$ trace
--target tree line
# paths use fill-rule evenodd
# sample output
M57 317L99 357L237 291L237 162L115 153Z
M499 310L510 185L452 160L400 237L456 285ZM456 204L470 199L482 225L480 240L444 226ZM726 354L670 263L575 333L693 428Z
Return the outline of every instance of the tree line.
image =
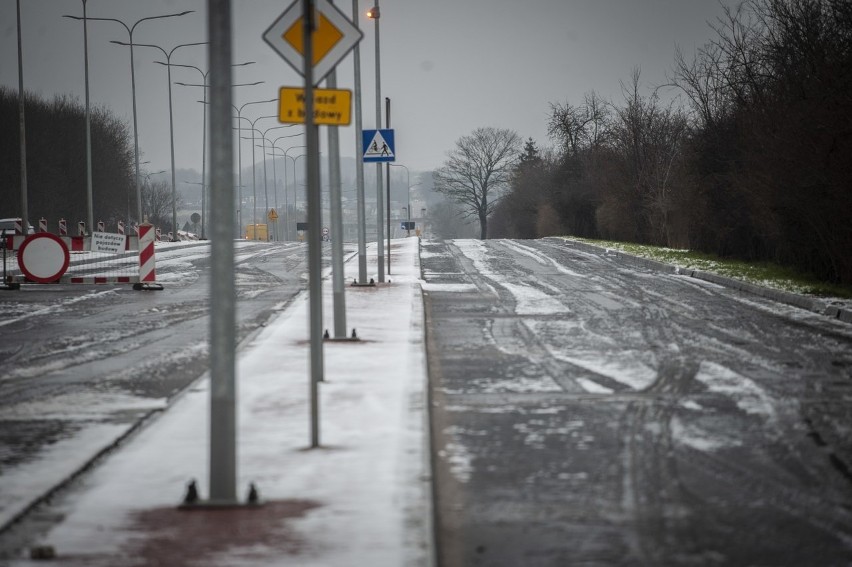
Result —
M684 248L753 261L767 260L789 265L831 282L852 283L852 20L852 3L847 0L750 0L735 8L727 8L714 26L715 36L690 59L678 51L668 85L644 89L638 69L622 87L621 101L609 101L590 91L582 101L551 104L548 132L557 146L541 151L531 139L515 154L505 192L494 208L487 236L522 238L567 234ZM442 182L439 169L437 185L452 197L452 186ZM664 102L661 93L681 93L670 102ZM441 170L450 171L452 160Z
M87 192L85 108L76 98L58 94L51 102L30 93L25 93L25 126L26 134L28 222L37 223L41 216L49 220L49 231L56 232L59 218L68 220L69 232L76 233L76 223L87 219ZM102 106L90 107L92 154L92 185L94 222L103 221L113 230L118 219L130 224L137 222L136 192L134 180L135 160L131 133L128 125ZM19 99L17 90L0 86L0 217L21 217L21 200ZM171 185L159 183L145 183L142 190L143 212L152 223L166 230L171 230Z

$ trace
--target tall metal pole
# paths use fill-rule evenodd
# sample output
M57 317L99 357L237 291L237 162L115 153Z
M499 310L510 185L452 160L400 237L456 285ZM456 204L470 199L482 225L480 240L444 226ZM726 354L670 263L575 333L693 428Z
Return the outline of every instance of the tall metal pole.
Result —
M139 151L138 132L137 111L135 81L135 72L134 55L132 34L132 30L129 31L130 37L131 80L132 100L133 127L134 131L134 152L136 196L137 202L137 223L140 224L146 220L143 216L142 197L140 179L140 166Z
M25 103L25 96L23 84L22 36L21 29L21 19L20 0L16 0L17 14L18 64L19 86L19 125L20 159L21 197L22 205L21 209L22 229L25 235L29 233L28 214L27 162L26 155Z
M237 141L238 151L238 199L237 214L238 218L237 237L241 239L243 234L243 225L242 214L243 204L242 191L243 187L242 180L241 141ZM240 114L242 107L237 110L237 125L240 126Z
M275 152L278 149L281 153L277 154L277 156L285 158L284 169L284 200L283 204L284 208L283 217L284 221L284 240L288 239L288 216L287 173L287 153L292 147L285 150L276 147L277 142L282 139L304 135L304 131L297 134L281 136L272 141L273 156L276 156ZM277 184L276 187L276 209L278 208L277 193ZM281 211L279 211L279 218L281 215Z
M366 229L365 193L363 160L361 158L362 132L362 117L360 47L360 41L354 46L354 53L355 131L356 163L356 181L358 237L358 283L363 285L367 283ZM360 16L358 4L358 0L352 0L353 22L357 29Z
M210 86L208 82L209 69L207 72L203 71L198 67L193 65L179 64L172 64L172 66L194 69L200 73L202 77L202 85L195 85L179 82L176 83L183 86L201 86L204 90L203 99L201 102L203 106L202 156L202 200L201 223L201 238L206 239L207 211L209 208L206 199L208 192L208 185L206 182L206 160L207 148L206 137L208 110L207 91ZM263 80L258 82L250 83L232 84L231 87L242 86L253 86L263 83ZM232 67L238 67L250 65L255 63L254 61L242 62L244 63L233 64Z
M158 45L152 44L134 44L139 46L159 49L163 54L166 59L166 65L168 69L167 75L168 81L169 111L170 139L171 156L172 184L173 241L178 240L178 229L176 215L176 189L174 151L174 136L173 121L172 98L171 64L170 59L174 52L181 47L203 45L209 42L193 42L178 45L174 47L168 52ZM111 43L121 45L130 46L132 51L133 46L132 39L130 43L112 40Z
M238 169L239 167L238 176L239 202L238 213L239 219L238 234L238 238L242 238L243 219L242 217L243 199L242 192L243 186L241 176L242 171L241 156L241 148L242 144L238 141ZM259 104L273 102L277 102L277 99L270 99L266 100L245 102L241 107L232 106L237 112L237 119L238 127L241 125L240 120L243 119L241 112L245 106L253 104ZM251 123L251 121L246 118L245 119Z
M410 224L411 218L411 206L410 191L411 187L410 180L410 172L407 166L401 164L397 164L389 163L389 166L397 167L401 167L405 169L407 177L407 202L408 204L406 208L408 212L407 216L407 220ZM407 236L410 236L410 230L407 230Z
M340 148L338 127L330 126L328 130L330 201L332 264L334 338L346 338L346 315L344 282L343 243L342 198L340 163ZM328 75L327 82L328 89L337 89L336 71L332 70Z
M83 6L84 40L84 58L85 80L85 115L86 137L87 173L87 225L92 232L94 226L93 203L92 164L91 139L90 112L89 79L88 45L87 32L87 0L82 0Z
M204 101L203 108L204 113L203 118L202 145L202 178L201 187L202 191L201 216L201 239L206 240L206 232L205 228L207 203L206 198L207 189L206 182L206 149L207 111L207 87L203 88L204 93L203 100ZM207 82L207 74L202 73L205 85Z
M118 23L122 25L128 33L129 43L116 42L112 42L130 47L131 67L132 105L133 115L134 139L135 173L135 183L136 189L138 222L143 222L142 211L142 203L140 177L140 170L138 138L137 113L136 102L135 77L134 52L133 34L136 28L141 22L150 20L184 16L194 12L190 10L182 12L142 18L138 20L130 27L121 20L110 18L81 18L74 16L64 15L63 17L78 20L84 19L94 21L109 21Z
M313 89L313 37L315 12L313 0L303 0L304 75L305 81L305 119L307 154L308 250L310 332L310 387L311 409L311 446L315 448L320 445L319 428L319 408L318 385L323 379L322 305L321 262L321 205L320 182L319 137L318 127L313 121L314 110Z
M273 142L272 147L273 174L274 192L274 207L277 213L279 210L278 202L277 193L278 195L277 186L277 179L276 162L275 147ZM273 238L276 242L280 241L278 230L278 218L273 221L274 232L273 230Z
M263 167L263 174L264 178L263 183L265 200L264 217L263 216L264 224L268 225L267 221L269 212L268 185L268 178L266 165L267 163L265 146L266 140L265 131L262 136ZM269 239L269 233L267 230L267 242Z
M233 154L231 128L232 95L231 90L231 0L208 0L208 35L210 42L208 49L211 84L211 162L212 272L210 294L215 299L211 306L210 325L211 403L210 426L210 500L214 502L235 503L237 499L236 490L237 467L236 462L236 342L235 338L236 318L236 298L233 274L234 250L233 232L234 228Z
M378 280L381 284L385 281L383 239L383 217L382 196L383 188L381 163L376 163L376 169L377 183L376 187L377 233L377 248ZM381 90L380 67L380 34L379 21L380 17L379 0L375 0L373 16L372 16L375 21L375 40L376 92L376 128L381 130Z
M172 196L172 205L173 235L172 242L179 241L178 234L179 228L177 224L176 211L176 201L177 197L176 188L176 173L175 168L174 145L173 112L172 97L171 65L167 64L169 108L170 146L171 166ZM171 51L167 56L167 63L170 63Z
M390 164L389 161L386 165L386 177L387 221L387 253L388 257L387 262L387 272L389 276L391 273L391 233L390 224L391 220L390 199ZM389 97L386 97L386 128L390 130L391 124L391 102Z
M294 210L293 216L296 216L296 190L297 192L296 183L296 159L302 156L294 157L289 155L289 151L293 149L306 148L305 144L300 146L293 146L284 151L285 161L285 210L286 214L285 219L285 234L288 241L290 233L289 228L291 224L290 219L288 200L287 177L287 158L291 159L294 164L293 168L294 174L293 188L294 198L293 202Z
M257 220L256 211L257 207L256 202L256 173L255 168L256 164L255 153L254 128L254 122L249 121L252 125L252 195L253 199L252 220L254 238L257 239Z

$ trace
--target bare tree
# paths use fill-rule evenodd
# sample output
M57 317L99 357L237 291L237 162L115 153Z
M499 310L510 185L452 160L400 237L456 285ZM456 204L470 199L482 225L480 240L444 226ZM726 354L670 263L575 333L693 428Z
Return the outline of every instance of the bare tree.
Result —
M675 186L673 173L678 170L678 160L682 145L688 133L687 121L682 111L672 104L663 107L656 93L644 98L640 92L640 72L635 69L630 84L622 86L624 97L624 106L615 110L616 121L612 128L613 147L620 158L624 173L623 182L627 192L617 198L631 200L644 214L639 218L642 235L657 244L672 245L675 236L671 232Z
M164 181L148 181L142 188L143 214L150 223L162 229L173 230L172 223L172 193L170 184ZM176 207L180 208L181 204L180 196L178 194Z
M488 218L507 187L519 156L521 140L517 133L511 130L487 127L474 130L471 134L456 141L456 146L448 155L448 160L434 174L435 189L461 205L466 217L478 218L480 226L480 239L487 239Z
M595 148L605 140L610 113L608 105L596 92L592 91L585 94L583 104L576 106L569 103L561 104L551 104L551 112L548 124L548 135L560 144L566 156L575 157L584 149Z

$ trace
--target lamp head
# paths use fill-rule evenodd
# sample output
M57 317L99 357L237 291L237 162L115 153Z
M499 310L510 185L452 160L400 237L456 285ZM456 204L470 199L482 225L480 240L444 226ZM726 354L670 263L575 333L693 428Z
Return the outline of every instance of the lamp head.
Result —
M367 17L371 19L379 19L380 17L380 10L378 6L374 6L369 10L367 12Z

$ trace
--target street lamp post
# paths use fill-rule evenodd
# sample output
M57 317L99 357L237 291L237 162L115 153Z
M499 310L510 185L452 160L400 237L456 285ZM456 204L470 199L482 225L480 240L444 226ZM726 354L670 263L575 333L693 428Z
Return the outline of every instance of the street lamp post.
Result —
M20 167L21 201L21 217L23 234L29 234L28 219L28 197L27 174L26 139L25 114L25 98L23 78L23 54L22 41L20 0L16 0L17 30L18 79L19 87L18 93L19 127Z
M83 12L82 20L84 25L84 66L85 100L85 120L86 142L86 169L87 191L87 222L91 232L94 220L93 209L92 159L91 146L90 102L89 89L89 63L88 58L87 9L87 0L82 0Z
M179 48L184 47L201 45L205 45L209 42L195 42L191 43L180 44L167 51L158 45L150 44L134 44L142 47L146 47L159 49L166 58L169 105L170 146L172 177L172 199L173 241L177 241L177 234L178 228L176 214L176 183L175 176L174 143L173 115L172 98L171 64L170 59L173 53ZM125 42L113 41L111 43L128 46L133 45Z
M296 189L297 185L296 180L296 173L297 169L296 167L296 163L298 159L303 157L307 157L307 154L301 154L303 155L296 156L293 161L294 161L294 214L298 213L297 212L297 202L298 190Z
M253 207L252 224L257 225L256 210L256 184L255 161L256 163L255 154L255 138L254 133L259 131L255 126L256 122L262 119L269 118L278 118L278 115L267 115L258 117L254 120L238 116L238 119L244 119L251 124L250 130L252 131L252 169ZM240 130L248 129L239 125L239 122L238 125L235 129Z
M295 206L296 194L296 161L300 156L289 156L289 151L295 149L303 149L307 147L304 144L299 146L293 146L284 151L285 161L285 207L287 215L285 220L286 228L289 232L290 221L289 214L289 209L286 204L287 194L287 157L293 161L294 181L293 185L294 193L294 216L296 212Z
M265 206L266 213L268 216L269 212L268 187L267 184L266 157L267 157L265 145L267 141L267 132L276 129L293 127L295 124L288 124L286 125L279 125L270 127L263 131L257 130L257 132L261 134L262 143L263 159ZM277 192L276 195L276 206L277 208Z
M291 147L286 150L282 150L276 147L277 142L282 139L304 135L304 131L297 134L281 136L272 141L273 156L276 156L275 150L279 150L281 153L276 155L285 157L284 184L284 215L285 237L289 239L289 220L287 182L287 158L294 159L286 154L290 149L299 148L303 148L306 146L295 146ZM275 175L275 159L273 158L273 171ZM277 180L276 182L276 199L277 197ZM277 199L276 201L276 208L277 206Z
M377 187L377 250L378 280L381 284L385 281L384 274L383 225L382 186L383 184L381 163L376 163ZM374 20L375 24L375 39L376 97L376 128L381 129L381 91L380 58L380 34L379 21L380 17L379 0L374 0L375 4L367 13L368 17Z
M134 137L135 173L135 181L137 197L137 212L138 218L137 222L142 222L142 208L141 189L139 181L139 154L136 100L135 83L135 72L133 46L133 34L136 28L141 22L151 20L183 16L195 12L192 10L182 12L142 18L138 20L131 26L120 20L112 18L88 17L84 16L83 18L76 16L64 15L64 17L76 20L84 20L84 26L86 21L109 21L119 23L125 28L128 33L129 42L123 45L130 45L131 69L132 105Z
M242 172L241 151L242 144L238 141L238 176L239 204L238 211L239 233L242 234L243 221L242 216L243 200L242 191L243 187L241 176ZM247 102L238 107L232 104L232 108L236 111L238 124L241 119L248 119L241 116L241 113L244 107L250 105L274 102L278 102L278 99L270 99L266 100L260 100Z
M203 118L202 141L202 180L201 184L202 188L201 219L201 240L206 239L205 232L206 208L206 138L207 116L207 90L209 86L207 79L209 71L202 71L198 66L183 64L173 64L171 66L194 69L201 74L203 84L199 85L176 82L176 84L183 86L196 86L204 88L203 95ZM242 86L254 86L263 83L262 81L252 83L232 84L231 87ZM244 62L245 63L232 64L231 67L244 66L250 65L255 63L254 61ZM156 63L163 64L161 61Z
M411 207L410 192L411 188L410 179L410 174L409 170L406 166L401 164L389 163L388 165L396 167L401 167L405 169L407 176L407 185L408 197L407 195L408 206L404 208L406 208L408 212L408 216L407 221L410 222L411 218ZM410 229L407 229L407 236L410 236Z
M364 165L361 159L357 159L356 166L356 186L358 230L358 251L359 271L358 284L367 286L366 230L366 210L364 180ZM360 155L360 149L362 142L362 131L361 71L360 56L360 42L353 48L355 107L354 111L355 117L355 137L356 157ZM353 23L358 27L359 15L358 0L352 0Z

